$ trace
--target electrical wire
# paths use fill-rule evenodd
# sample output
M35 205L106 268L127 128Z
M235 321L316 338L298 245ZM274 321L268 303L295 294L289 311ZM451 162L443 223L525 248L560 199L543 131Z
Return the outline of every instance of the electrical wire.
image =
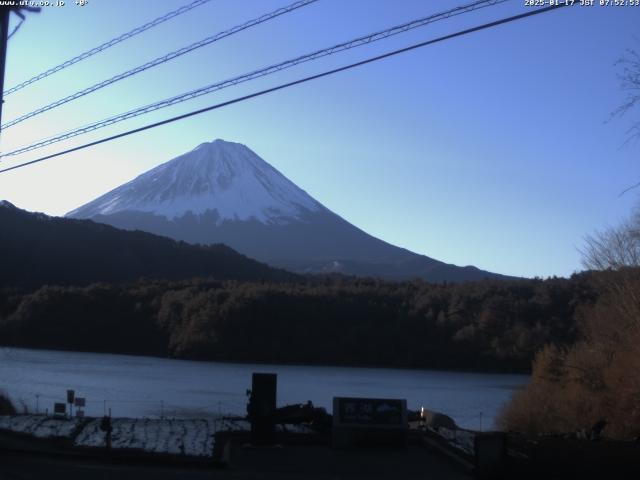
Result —
M126 120L208 94L226 88L293 67L300 64L381 40L432 23L483 8L503 3L509 0L481 0L475 2L389 28L323 49L319 50L257 70L194 90L117 115L96 122L34 143L0 155L0 158L13 156L40 148Z
M413 45L373 57L341 67L306 77L217 104L157 122L68 149L0 170L0 174L80 150L161 126L217 109L264 95L344 71L430 45L479 31L491 28L572 5L567 3L553 5L504 18Z
M316 2L317 0L300 0L291 4L226 30L205 38L199 41L157 58L105 80L53 102L21 116L2 125L1 130L4 130L14 125L40 114L99 90L120 81L177 58L190 52L203 47L257 25L268 21L295 10Z
M24 22L26 20L23 18L21 18L19 23L14 27L12 31L8 34L7 39L8 40L12 38L14 34L16 34Z
M70 66L94 55L156 26L193 9L207 3L212 0L196 0L192 2L153 20L128 32L123 34L78 55L27 80L3 92L5 97L29 85L45 78Z

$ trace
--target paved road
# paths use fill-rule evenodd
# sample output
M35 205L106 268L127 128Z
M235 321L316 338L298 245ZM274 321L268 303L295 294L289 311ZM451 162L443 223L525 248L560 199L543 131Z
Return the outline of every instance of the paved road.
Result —
M338 451L323 447L254 448L234 448L231 453L231 461L227 468L212 468L114 463L28 455L12 455L0 452L0 480L73 480L80 479L103 480L159 480L242 479L287 480L306 478L321 480L380 479L384 478L401 479L470 480L470 476L466 474L448 460L421 447L411 447L406 450L394 451Z

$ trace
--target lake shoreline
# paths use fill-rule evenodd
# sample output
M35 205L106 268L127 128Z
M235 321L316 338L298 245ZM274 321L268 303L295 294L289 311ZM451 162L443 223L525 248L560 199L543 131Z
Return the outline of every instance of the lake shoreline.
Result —
M397 365L340 363L320 362L316 363L273 361L230 359L215 359L180 357L164 356L135 352L128 352L100 351L48 348L14 345L0 344L0 349L6 348L39 351L71 352L76 353L118 355L181 361L227 364L238 364L247 365L251 364L264 365L312 367L368 368L375 369L430 371L457 373L486 374L527 375L531 375L531 369L498 369L484 368L472 369L463 367L459 368L431 366L427 367Z

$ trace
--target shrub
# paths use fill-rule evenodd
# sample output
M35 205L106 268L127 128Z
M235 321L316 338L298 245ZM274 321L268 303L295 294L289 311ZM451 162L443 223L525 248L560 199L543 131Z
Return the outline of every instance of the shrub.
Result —
M13 415L17 413L16 409L11 401L8 396L0 392L0 415Z
M628 440L640 437L640 345L640 299L637 294L640 290L640 279L637 273L627 275L620 281L613 282L609 285L608 294L602 296L595 305L585 311L582 340L566 350L548 347L538 354L535 361L531 381L526 388L516 393L500 415L498 423L502 429L532 434L576 432L582 430L589 432L594 425L601 420L607 421L603 435L611 439Z

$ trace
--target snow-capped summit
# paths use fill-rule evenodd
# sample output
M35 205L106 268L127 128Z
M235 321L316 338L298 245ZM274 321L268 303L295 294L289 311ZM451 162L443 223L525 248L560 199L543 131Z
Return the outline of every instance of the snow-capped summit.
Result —
M338 273L398 279L417 278L439 281L476 280L497 275L471 267L450 265L387 243L366 233L323 206L244 145L220 140L198 145L198 147L151 170L66 215L77 218L87 218L122 229L146 231L191 243L207 244L224 243L243 254L266 263L298 272Z
M191 151L167 162L147 172L76 210L69 212L68 217L92 217L96 215L111 215L119 212L132 211L145 212L164 217L171 220L189 214L198 215L214 211L219 224L226 220L241 221L253 219L265 224L281 224L300 218L304 211L314 212L324 207L244 145L218 139L212 142L202 144Z

